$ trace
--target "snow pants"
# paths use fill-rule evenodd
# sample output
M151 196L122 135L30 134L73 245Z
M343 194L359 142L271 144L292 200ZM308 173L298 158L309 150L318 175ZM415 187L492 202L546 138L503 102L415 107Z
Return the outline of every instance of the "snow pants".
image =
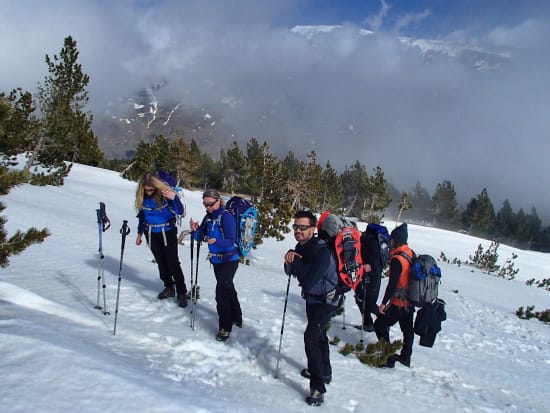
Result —
M328 325L335 308L336 307L326 304L316 304L306 303L306 312L308 323L304 335L305 351L308 362L308 370L310 374L310 390L317 390L322 393L326 392L324 378L332 375L332 372L329 355L329 347L328 338L326 334Z
M378 339L384 338L388 343L390 342L389 333L390 327L399 322L400 327L403 334L403 347L400 354L402 358L410 360L412 353L412 349L414 341L414 330L413 326L414 312L414 307L399 307L392 304L387 310L385 315L380 314L374 324L375 332Z
M373 323L371 313L378 316L379 313L377 304L381 282L381 273L369 272L371 273L364 273L363 280L356 290L355 293L355 301L363 317L363 325L372 325ZM365 314L362 313L364 309Z
M216 287L216 306L219 319L219 329L231 332L233 323L238 324L242 324L242 313L236 290L233 282L236 271L238 267L239 261L231 261L231 262L212 264L217 282Z
M165 287L173 288L175 283L178 296L187 293L184 275L180 263L178 253L177 230L173 229L165 231L166 246L162 232L155 233L151 232L150 237L147 241L157 264L159 272L160 278L163 282Z

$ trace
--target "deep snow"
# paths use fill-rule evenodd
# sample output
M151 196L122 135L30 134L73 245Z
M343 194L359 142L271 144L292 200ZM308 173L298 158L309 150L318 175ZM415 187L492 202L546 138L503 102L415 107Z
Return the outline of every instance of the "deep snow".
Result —
M214 278L203 247L198 265L201 296L196 312L196 330L189 329L190 309L180 309L174 301L160 301L155 298L162 286L146 245L135 246L134 182L124 180L115 172L75 164L63 187L19 186L1 200L9 206L4 213L10 236L17 229L48 227L52 234L44 243L29 248L0 273L0 342L2 348L0 410L7 412L53 412L66 411L97 412L300 412L314 410L304 402L309 383L298 374L307 361L303 350L304 306L296 281L292 279L283 338L278 380L274 378L287 280L282 268L282 254L295 244L291 232L283 242L268 240L250 254L251 266L240 265L235 281L243 310L244 329L235 329L227 343L216 342L217 320L214 297ZM467 267L441 263L443 274L440 296L446 301L447 318L433 348L420 347L415 341L411 368L378 369L361 364L353 355L345 357L337 352L344 342L358 343L361 332L348 326L361 320L350 293L346 305L346 330L341 316L334 319L329 334L343 340L338 346L330 346L334 381L329 385L321 411L342 412L405 411L416 412L549 412L550 406L546 392L550 383L550 326L539 321L519 319L514 312L521 306L533 305L540 311L550 307L550 292L524 284L528 278L549 278L550 255L500 246L500 264L514 252L519 255L514 264L521 270L512 282ZM447 231L409 225L409 244L418 252L467 259L481 242L487 248L491 242ZM95 211L100 201L105 202L112 227L103 234L107 306L110 316L97 309L98 231ZM122 220L128 220L132 231L127 239L122 264L117 333L113 335L114 310L120 265ZM188 211L183 230L191 216L196 220L204 215L199 192L184 191ZM180 249L180 258L189 288L190 253L188 240ZM397 325L391 329L391 339L402 338ZM376 342L374 333L363 333L366 342Z

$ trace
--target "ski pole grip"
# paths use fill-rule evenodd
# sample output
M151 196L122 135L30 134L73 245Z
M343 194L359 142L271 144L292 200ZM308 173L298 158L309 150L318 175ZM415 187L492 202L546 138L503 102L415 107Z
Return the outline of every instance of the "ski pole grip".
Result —
M123 220L123 224L121 228L120 233L124 236L126 236L130 233L130 229L127 224L128 222L127 220Z
M102 231L104 232L111 226L110 221L108 217L107 218L105 203L103 202L99 202L99 206L100 206L99 210L97 210L98 214L98 222L102 222Z
M292 265L286 262L284 264L284 268L285 274L290 276L292 272Z

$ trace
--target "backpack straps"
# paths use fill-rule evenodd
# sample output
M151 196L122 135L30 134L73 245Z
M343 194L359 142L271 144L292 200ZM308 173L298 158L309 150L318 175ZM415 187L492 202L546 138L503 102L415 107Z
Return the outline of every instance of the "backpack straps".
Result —
M410 303L409 299L408 290L408 286L407 289L403 288L399 288L397 287L393 296L394 298L403 302ZM404 258L409 264L409 270L409 275L413 264L413 262L416 258L416 254L413 250L413 257L410 257L407 253L403 251L399 251L399 253L391 257L396 257L400 256ZM399 280L398 283L399 286Z

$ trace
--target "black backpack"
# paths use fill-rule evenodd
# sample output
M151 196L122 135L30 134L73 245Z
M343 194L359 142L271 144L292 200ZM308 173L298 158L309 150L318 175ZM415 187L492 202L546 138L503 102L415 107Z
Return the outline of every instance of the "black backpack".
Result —
M391 248L390 235L388 231L387 227L380 224L369 223L365 232L370 235L376 236L379 250L380 261L381 269L384 270L389 265Z

